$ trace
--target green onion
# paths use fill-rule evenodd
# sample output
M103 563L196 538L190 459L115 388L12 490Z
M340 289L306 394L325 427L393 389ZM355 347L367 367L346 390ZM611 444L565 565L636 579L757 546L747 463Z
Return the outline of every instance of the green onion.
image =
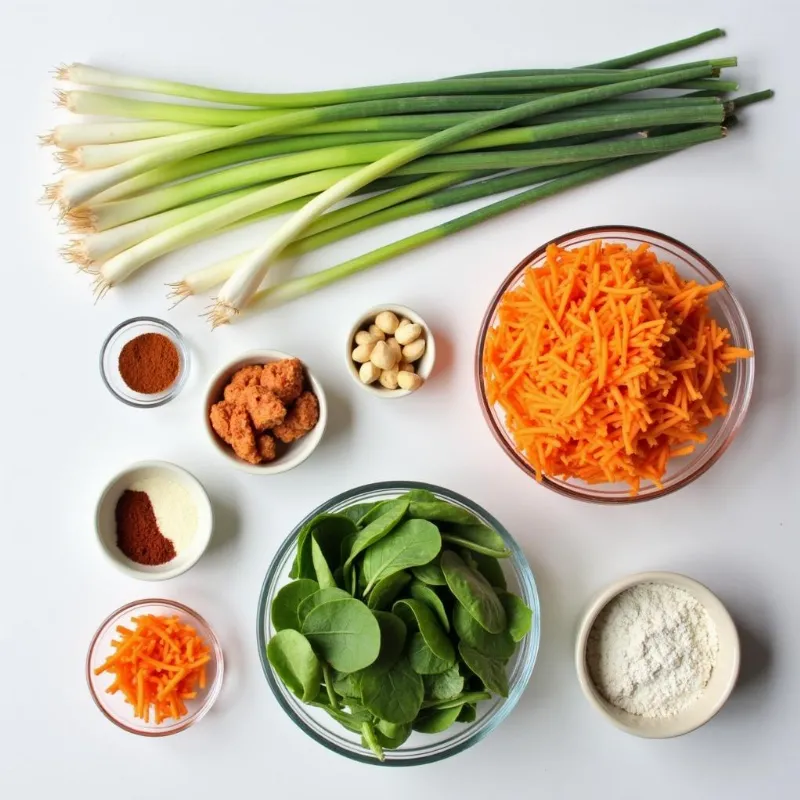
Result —
M377 211L400 205L411 199L426 195L433 197L436 191L473 178L481 173L455 172L444 175L432 175L405 186L357 202L323 215L306 231L307 236L295 243L299 247L315 234L323 235L331 229L342 230L350 223L368 216L372 219L378 217ZM209 291L229 278L249 254L248 251L187 275L183 280L169 284L171 291L167 297L177 303L193 295ZM301 200L283 204L270 211L276 211L298 202L303 205ZM262 215L258 214L244 219L243 223ZM290 245L286 250L287 254L295 245ZM319 246L325 243L320 240Z
M196 130L201 130L202 126L191 125L177 122L147 121L145 122L117 122L60 124L48 133L40 137L40 143L44 146L52 145L66 149L70 149L86 145L101 145L135 141L160 137Z
M617 58L595 63L587 66L589 68L626 68L640 64L644 62L670 55L683 50L688 49L718 38L725 36L725 30L718 28L714 28L700 33L693 36Z
M322 134L314 136L296 136L231 147L176 161L149 171L123 182L100 194L93 200L93 204L103 203L143 192L156 186L175 182L196 174L213 171L234 164L252 161L283 154L302 152L340 145L385 141L393 141L398 138L396 133L375 132L364 133ZM409 138L416 138L414 132L404 134ZM419 132L420 138L426 134Z
M125 200L102 204L85 206L68 213L65 217L70 225L76 217L84 226L88 216L96 230L103 230L214 194L259 184L278 178L335 167L370 163L413 143L408 141L393 141L384 143L371 143L327 148L240 165L173 186L163 188ZM542 142L589 133L623 131L652 126L723 122L724 110L721 104L630 112L547 124L524 128L513 128L481 134L445 148L444 153ZM498 165L492 165L491 169L502 169L504 154L498 154ZM509 167L521 166L511 161ZM424 171L424 161L419 168Z
M72 64L59 70L57 78L79 84L139 91L225 104L278 109L316 107L373 100L418 97L429 95L466 95L484 93L540 91L554 89L562 90L595 86L669 73L673 67L626 70L584 70L542 71L506 77L480 77L388 84L347 89L285 94L234 92L169 81L146 79L120 75L80 64ZM681 69L707 65L718 70L716 63L704 61L680 65ZM724 66L735 64L735 60L723 59L720 63Z
M585 169L584 164L569 164L518 171L452 188L446 188L402 203L395 196L389 203L389 193L355 203L324 215L308 228L305 235L294 242L285 249L284 254L289 257L305 254L326 245L386 223L432 210L446 207L538 183ZM191 275L174 286L170 297L182 298L204 291L208 291L231 276L253 252L247 251ZM433 186L432 177L417 183ZM464 172L460 180L466 180L475 174Z
M295 213L239 271L226 282L209 317L213 327L226 323L249 301L257 290L275 256L310 224L332 206L363 186L389 173L410 162L474 135L530 117L638 91L660 87L678 80L690 80L708 73L710 67L700 67L664 73L655 76L570 92L536 100L510 108L479 115L474 119L415 142L359 170L310 201L303 209ZM208 134L215 137L223 134Z
M98 271L97 291L103 291L127 278L141 267L158 257L197 240L198 236L218 231L253 214L305 195L321 192L298 213L319 200L328 190L365 172L365 167L341 167L307 174L259 189L206 212L192 217L138 244L108 260ZM530 153L499 153L501 164L513 155L520 166L557 164L671 150L722 137L723 129L718 126L708 126L684 133L647 139L625 140L600 144L550 148ZM448 172L462 168L456 165L447 169L439 163L439 159L458 159L476 156L465 169L474 170L497 169L497 153L442 156L426 159L437 163L432 167ZM250 261L259 263L261 250L256 250L239 270L250 270ZM414 165L414 170L425 170L424 166ZM367 182L360 182L355 189L365 186ZM375 170L375 179L384 174ZM519 156L529 156L524 162ZM309 225L304 225L298 234Z
M259 310L276 306L293 300L412 250L510 211L557 194L565 190L603 178L659 158L660 155L635 156L598 164L506 198L439 225L404 238L400 240L316 273L291 280L263 289L256 294L247 310Z

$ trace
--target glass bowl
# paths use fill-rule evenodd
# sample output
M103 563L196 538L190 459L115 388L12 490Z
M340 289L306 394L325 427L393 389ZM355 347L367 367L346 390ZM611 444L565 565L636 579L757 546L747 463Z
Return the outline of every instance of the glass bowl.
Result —
M579 247L597 239L626 244L633 249L643 243L648 244L660 260L666 260L674 265L681 276L703 285L725 280L719 271L701 255L686 245L666 235L642 228L621 225L590 227L564 234L539 247L514 268L502 283L490 302L480 328L474 365L477 390L482 411L491 431L506 453L526 474L535 479L535 470L518 451L505 426L502 409L488 404L483 367L484 349L487 333L496 320L497 308L504 294L519 285L528 266L537 266L545 261L547 245L553 243L565 248ZM669 461L662 488L644 482L637 495L631 495L629 486L624 483L590 485L582 481L543 476L541 483L548 488L568 497L585 501L608 504L622 504L646 501L667 495L687 485L707 471L722 455L734 439L742 424L753 393L755 364L753 357L736 361L724 379L730 407L726 416L715 420L705 431L708 435L707 442L698 445L691 455L673 458ZM725 287L708 296L708 305L715 318L732 333L731 344L753 350L753 339L743 308L725 283Z
M538 594L532 571L520 547L498 521L476 504L460 495L440 487L417 482L393 481L362 486L335 496L317 508L298 524L281 545L266 575L260 595L257 616L257 637L259 653L265 677L277 700L290 719L312 738L334 752L364 763L390 767L419 765L438 761L461 752L485 738L509 715L521 696L533 671L540 641L540 612ZM266 657L266 644L274 633L269 610L277 591L288 582L288 574L295 556L297 534L308 521L320 513L339 511L354 504L390 499L412 489L425 489L432 492L439 498L467 509L498 532L511 552L511 557L502 561L510 590L520 595L533 612L532 630L520 643L508 666L509 698L494 697L478 704L478 716L474 723L456 725L441 734L412 733L411 738L397 750L385 750L385 762L378 761L369 749L362 747L359 735L348 732L321 710L304 704L292 694L276 676Z
M100 370L104 384L117 399L130 406L148 408L164 405L179 394L186 382L189 370L189 352L182 335L175 327L164 321L153 317L137 317L123 322L111 331L102 346L100 357ZM162 392L151 394L145 394L134 391L124 381L119 370L119 357L123 347L134 338L147 333L159 333L170 339L177 349L179 360L179 372L172 385Z
M218 697L222 685L224 666L222 649L214 632L206 621L198 614L183 604L165 599L144 599L127 604L115 611L103 621L91 641L86 662L86 676L92 698L102 713L112 722L127 732L148 737L163 737L180 732L196 723L206 715ZM178 720L167 720L159 724L152 722L148 723L134 717L132 708L123 698L122 693L109 694L105 691L113 679L109 672L95 675L94 669L101 665L112 651L111 643L116 635L116 626L128 623L131 617L142 613L177 616L180 621L192 625L214 653L208 664L206 689L198 691L198 697L186 701L188 713Z

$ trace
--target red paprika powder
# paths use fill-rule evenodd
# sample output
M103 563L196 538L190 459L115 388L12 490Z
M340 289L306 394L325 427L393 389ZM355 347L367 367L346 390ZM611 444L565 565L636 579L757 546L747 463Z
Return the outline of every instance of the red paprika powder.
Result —
M117 545L123 554L134 562L144 565L160 565L170 561L177 555L173 543L161 533L149 496L145 492L129 490L125 490L118 501L115 510Z
M177 378L180 368L180 358L176 345L166 336L159 333L144 333L127 342L121 350L118 363L120 375L127 386L134 391L144 394L157 394L169 388Z

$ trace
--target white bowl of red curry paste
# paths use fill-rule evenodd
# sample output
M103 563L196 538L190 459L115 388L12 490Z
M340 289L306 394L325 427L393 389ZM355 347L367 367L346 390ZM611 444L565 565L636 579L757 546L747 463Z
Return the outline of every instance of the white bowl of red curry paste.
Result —
M96 533L104 553L114 566L130 576L142 580L165 580L180 575L192 567L202 556L210 540L213 527L213 510L206 491L197 479L181 467L165 461L146 461L131 465L113 477L105 487L97 505L95 520Z

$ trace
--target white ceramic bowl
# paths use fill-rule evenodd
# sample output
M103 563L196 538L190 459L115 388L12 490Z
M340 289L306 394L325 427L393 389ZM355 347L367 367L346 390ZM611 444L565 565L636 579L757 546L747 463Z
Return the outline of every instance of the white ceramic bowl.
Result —
M404 317L421 326L423 330L426 343L425 353L414 365L416 372L426 383L433 369L436 355L434 338L430 328L418 314L406 306L395 304L381 304L370 309L362 315L350 329L346 343L345 357L349 373L358 386L364 390L378 397L389 399L404 397L413 393L409 390L399 389L392 390L382 387L379 383L371 384L365 384L359 379L358 366L352 359L352 352L355 346L354 340L356 333L372 324L376 315L383 311L393 311L400 319ZM424 388L424 383L420 388Z
M274 461L262 464L250 464L238 458L234 453L231 447L218 437L211 426L209 416L211 406L222 399L223 391L235 372L246 366L264 364L297 357L279 351L271 350L258 350L249 352L223 367L211 379L204 406L204 427L210 440L217 451L232 465L245 472L260 475L272 475L282 473L297 467L307 459L316 448L321 440L327 423L327 407L325 395L321 385L303 362L309 388L316 395L319 405L319 419L315 427L306 435L287 446L286 451Z
M582 690L589 701L606 719L625 732L645 738L670 738L688 733L702 726L716 715L732 692L738 676L740 660L740 646L738 634L732 618L721 602L707 587L688 577L677 573L656 571L635 574L616 581L597 595L592 601L581 622L576 643L575 658L578 677ZM676 586L690 593L704 606L716 627L719 648L715 665L708 684L699 698L687 708L675 715L667 718L646 718L631 714L608 703L599 693L592 680L586 660L587 644L590 632L600 612L612 599L625 590L641 583L658 583Z
M112 478L105 487L97 504L95 518L95 528L98 540L105 555L112 564L127 575L141 580L158 581L175 577L187 571L200 559L207 547L213 530L213 511L208 495L198 480L186 470L169 462L159 461L143 461L127 467ZM195 505L197 513L197 528L188 546L167 564L151 566L139 564L127 558L116 545L115 509L121 494L137 480L159 475L163 476L181 485L187 490Z

